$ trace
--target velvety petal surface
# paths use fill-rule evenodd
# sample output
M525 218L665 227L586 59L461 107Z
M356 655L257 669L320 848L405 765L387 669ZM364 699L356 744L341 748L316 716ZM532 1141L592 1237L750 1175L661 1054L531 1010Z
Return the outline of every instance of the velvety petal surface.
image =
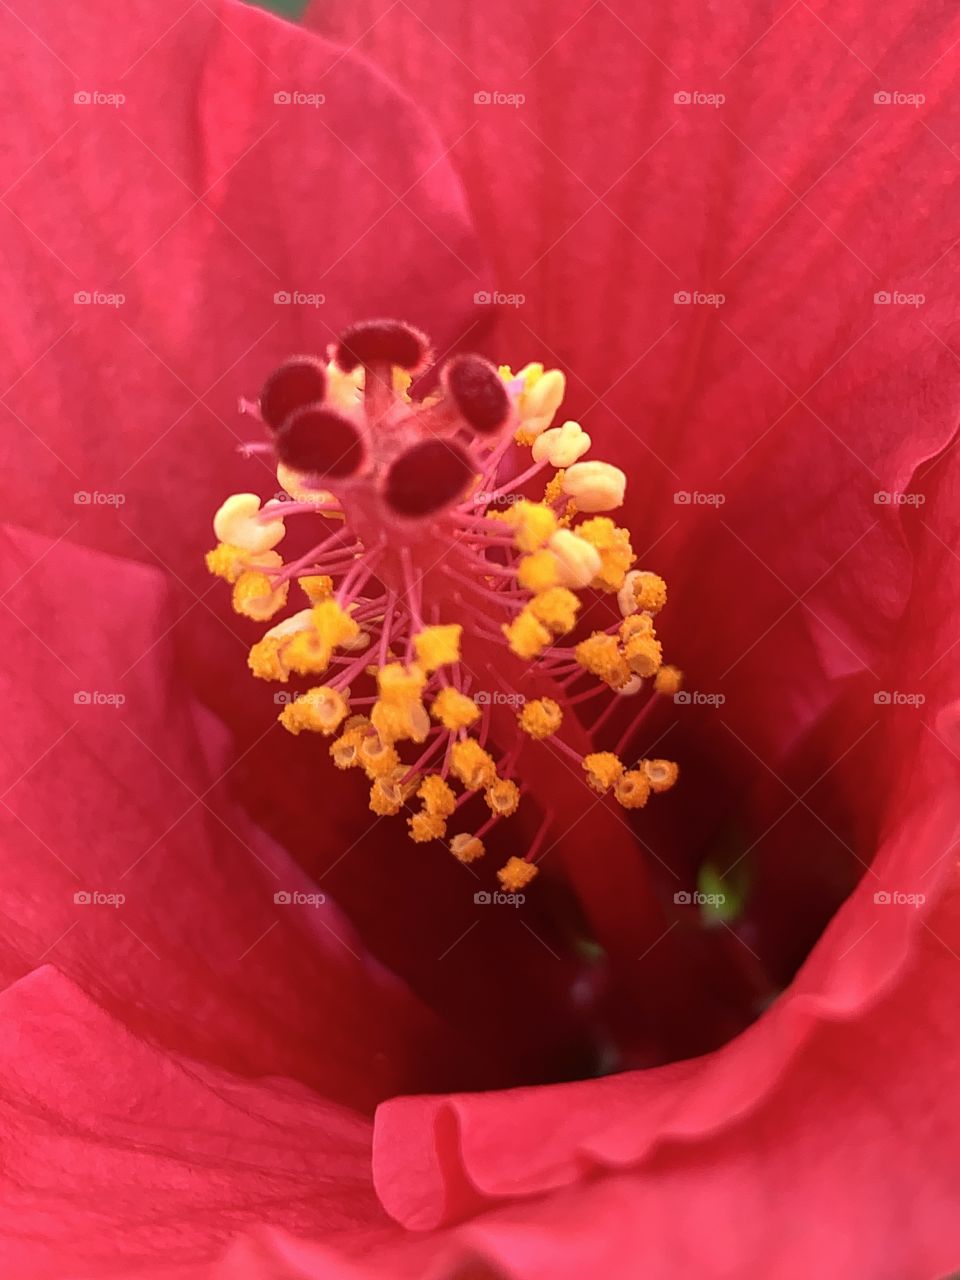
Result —
M137 559L160 559L195 586L202 578L197 536L224 495L241 487L276 485L268 468L235 452L251 428L236 414L239 395L256 396L267 374L290 353L321 350L356 316L401 310L432 333L441 350L460 337L476 265L461 194L438 141L415 108L373 70L337 47L246 4L135 1L120 14L104 0L65 12L9 7L4 34L9 66L3 89L5 114L18 121L2 157L3 394L7 448L22 478L5 509L56 536L76 519L71 536ZM72 501L75 491L123 494L125 521L100 524Z

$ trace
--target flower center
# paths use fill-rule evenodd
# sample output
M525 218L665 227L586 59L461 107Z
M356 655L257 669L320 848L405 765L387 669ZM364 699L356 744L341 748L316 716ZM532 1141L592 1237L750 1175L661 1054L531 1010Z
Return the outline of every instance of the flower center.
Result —
M672 787L679 771L670 760L625 758L625 749L656 694L676 693L682 673L664 664L654 618L667 600L664 580L638 568L628 533L607 514L623 504L626 476L607 462L583 459L593 442L577 421L553 426L565 390L563 373L532 363L514 374L472 354L453 357L440 366L438 392L414 401L410 385L431 361L427 339L410 325L379 320L350 327L322 360L301 356L284 362L268 379L257 402L242 405L268 432L283 495L265 502L250 492L229 496L213 519L218 545L206 556L209 570L232 584L235 611L261 622L287 611L291 586L302 594L304 605L272 625L249 652L254 676L290 687L278 719L288 731L328 735L334 766L365 774L373 813L404 816L413 842L439 842L464 865L483 857L487 834L529 802L537 803L535 834L497 873L502 892L519 894L534 877L561 808L568 827L571 802L583 812L602 795L626 809L643 808L652 794ZM572 761L581 778L578 796L553 805L524 781ZM603 730L622 699L633 699L638 709L621 741L602 748ZM291 521L309 546L284 560L277 550ZM584 620L606 601L605 626L592 628Z

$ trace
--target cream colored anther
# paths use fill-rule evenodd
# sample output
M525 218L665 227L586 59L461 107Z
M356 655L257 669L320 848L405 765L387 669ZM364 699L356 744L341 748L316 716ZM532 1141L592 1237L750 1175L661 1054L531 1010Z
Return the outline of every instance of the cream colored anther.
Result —
M562 484L563 492L575 501L579 510L591 513L609 511L622 506L626 485L626 475L622 470L610 464L599 461L589 461L576 464L565 471Z
M565 375L558 369L546 371L523 396L520 407L522 428L530 435L537 436L549 428L565 394Z
M622 697L631 697L637 695L644 686L644 681L641 677L634 675L622 686L615 690L616 695Z
M630 616L637 611L637 604L635 592L635 586L641 576L641 572L637 570L631 570L626 575L622 585L617 594L617 600L621 615L625 618Z
M285 527L282 519L263 521L258 519L261 504L258 495L246 493L237 493L227 498L214 516L214 530L219 542L242 548L255 553L259 553L272 549L282 540L285 534Z
M546 462L557 468L566 468L577 462L591 447L591 438L576 421L566 421L562 426L548 429L535 440L532 447L532 456L536 462Z
M600 554L594 546L568 529L560 529L549 539L548 548L557 557L561 585L575 589L581 589L589 585L599 573L602 565Z
M312 609L306 608L286 618L268 630L265 634L264 639L285 639L299 632L309 629L313 624Z
M297 501L314 503L320 505L333 505L336 501L334 495L327 490L311 488L307 482L309 477L288 467L280 462L277 467L277 479L283 489L289 496Z

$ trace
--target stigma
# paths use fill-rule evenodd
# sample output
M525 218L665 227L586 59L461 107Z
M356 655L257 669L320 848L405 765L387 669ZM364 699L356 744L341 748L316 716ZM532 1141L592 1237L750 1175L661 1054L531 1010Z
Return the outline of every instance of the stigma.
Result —
M563 372L532 363L516 372L475 355L456 355L439 365L434 392L417 399L411 389L433 360L426 336L401 321L379 320L353 325L320 357L294 356L270 374L257 400L240 403L267 436L246 451L271 461L280 488L265 501L255 493L229 494L213 518L217 544L206 556L208 570L231 585L234 611L269 628L252 644L247 662L254 677L287 687L278 719L286 731L324 736L334 766L361 779L374 815L405 820L406 836L470 866L485 855L492 830L503 824L510 855L497 874L504 890L521 891L536 876L558 818L548 798L523 780L546 763L555 769L557 788L577 789L584 813L597 802L638 810L678 780L675 762L625 756L629 732L613 747L602 744L603 728L628 698L634 725L656 699L679 691L682 672L664 663L655 617L666 604L666 584L653 570L638 568L629 533L613 517L624 501L627 478L622 470L592 456L592 437L574 420L554 425L566 389ZM606 625L586 625L587 612Z

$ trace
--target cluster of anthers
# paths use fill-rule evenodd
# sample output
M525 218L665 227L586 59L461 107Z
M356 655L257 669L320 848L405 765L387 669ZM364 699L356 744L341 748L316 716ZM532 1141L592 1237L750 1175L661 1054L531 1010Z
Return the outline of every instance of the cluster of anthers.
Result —
M302 686L285 696L279 720L290 733L313 732L333 738L328 750L337 769L362 771L370 784L369 805L378 816L404 813L414 842L441 841L464 864L483 856L486 835L522 805L531 751L573 761L587 787L632 810L675 783L678 766L660 758L624 762L622 747L579 754L569 743L564 722L591 743L620 698L677 692L682 673L664 663L653 620L666 601L666 585L657 574L637 570L628 532L607 515L623 503L626 476L612 464L584 459L592 440L575 420L552 426L564 395L564 374L530 363L516 374L474 355L455 355L440 366L438 391L417 402L410 397L410 384L430 363L429 343L420 332L398 321L373 321L348 328L323 359L290 358L269 377L257 402L240 406L265 426L270 442L247 446L248 454L268 458L283 491L264 504L251 492L228 496L213 520L218 544L205 558L210 571L232 584L235 611L262 623L284 611L293 585L304 605L270 627L249 653L249 667L261 679ZM519 891L534 877L552 814L545 812L524 856L511 856L497 874L505 891ZM617 598L612 624L588 632L579 615L598 592ZM285 563L277 549L289 531L300 543ZM587 714L593 697L613 694L600 716ZM469 818L481 795L487 809ZM541 498L522 495L543 485Z

